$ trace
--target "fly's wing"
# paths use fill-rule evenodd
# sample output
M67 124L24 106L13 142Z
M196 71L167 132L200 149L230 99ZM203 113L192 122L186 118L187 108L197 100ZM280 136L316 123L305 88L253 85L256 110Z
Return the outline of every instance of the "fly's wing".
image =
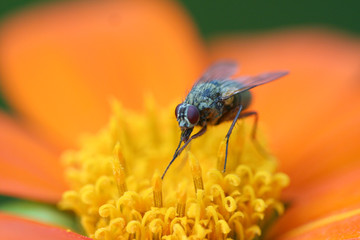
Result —
M272 81L284 76L288 74L288 72L286 71L278 71L280 72L276 72L264 73L256 76L250 77L241 77L233 79L233 81L237 82L241 87L237 89L233 89L222 94L222 100L225 100L231 97L236 94L249 90L255 87Z
M223 80L228 79L237 72L238 68L237 63L233 61L220 61L210 66L200 78L196 83L207 82L214 80Z

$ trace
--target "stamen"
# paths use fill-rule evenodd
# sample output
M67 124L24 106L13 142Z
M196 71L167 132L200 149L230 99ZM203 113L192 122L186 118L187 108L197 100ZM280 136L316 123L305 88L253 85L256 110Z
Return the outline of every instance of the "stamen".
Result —
M231 230L228 224L225 220L219 220L217 224L217 227L219 227L220 233L224 235L224 237L225 239L227 235Z
M169 222L170 224L173 218L174 219L176 215L176 211L174 207L169 207L166 211L164 217L164 221L168 226Z
M159 208L163 207L162 194L162 181L160 177L157 173L155 173L153 179L153 192L154 202L154 206Z
M224 139L220 144L218 151L217 158L217 169L221 172L223 171L225 162L226 143L226 139Z
M115 218L110 221L110 230L113 236L119 235L123 235L125 231L126 223L125 219L121 217L117 217L119 218Z
M128 239L140 239L141 236L138 236L141 234L141 230L142 226L141 225L138 221L133 220L129 222L126 227L126 231L130 234L129 235Z
M126 179L125 168L125 162L124 158L120 149L120 144L118 141L114 148L112 162L113 170L113 174L115 178L119 194L121 197L127 190L127 188L125 180Z
M176 207L176 216L179 217L184 217L185 215L186 204L186 200L187 196L186 191L183 187L177 194L178 201Z
M262 212L266 209L266 205L263 199L256 199L252 201L251 204L254 210L254 211L258 212Z
M193 177L195 192L199 191L197 190L199 189L204 190L203 180L202 177L202 173L200 165L198 160L197 160L189 151L187 156L189 161L189 162L191 170Z
M155 219L151 221L149 225L149 230L150 230L152 234L151 239L158 240L160 240L162 236L163 224L163 222L159 219Z
M102 217L107 218L105 217L110 217L111 219L116 217L117 211L117 210L113 204L106 204L102 205L99 209L99 215Z
M126 174L128 173L127 171L127 167L125 159L121 150L120 142L117 142L114 148L114 156L117 157L119 162L123 169Z
M246 229L245 234L246 238L249 239L253 239L257 236L260 236L261 234L261 230L259 226L258 225L254 225Z
M173 228L174 234L177 238L178 236L178 239L186 239L187 236L185 230L181 225L182 224L177 223L175 224L174 224Z
M104 228L100 228L95 232L94 237L97 239L101 239L110 240L110 234L108 230L108 228L107 230L104 226Z

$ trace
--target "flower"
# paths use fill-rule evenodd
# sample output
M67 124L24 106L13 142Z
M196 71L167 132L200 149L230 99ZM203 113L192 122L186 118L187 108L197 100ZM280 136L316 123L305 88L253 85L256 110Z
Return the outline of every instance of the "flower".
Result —
M0 120L1 136L0 159L3 166L0 170L0 189L2 193L34 199L53 202L59 199L66 186L62 175L63 171L57 159L60 149L74 144L74 137L84 131L93 131L103 125L110 112L106 98L111 93L128 107L137 108L141 105L143 92L151 91L158 103L169 102L183 95L186 89L212 59L233 58L243 63L243 74L253 74L268 70L287 69L292 72L288 78L254 90L255 96L254 108L260 112L260 121L267 125L270 147L279 158L281 170L289 175L292 183L284 195L292 203L284 216L269 233L270 238L293 239L318 239L326 235L344 239L358 236L359 227L358 204L360 197L356 186L360 176L358 162L359 115L357 109L359 105L358 83L359 69L359 39L331 32L314 30L303 30L258 36L232 36L212 41L209 49L205 49L188 19L175 3L155 2L150 3L141 2L70 3L30 10L8 21L2 28L0 38L0 68L2 76L2 87L7 97L19 114L15 120L1 113ZM18 229L36 230L37 234L50 233L56 238L76 239L79 235L26 221L12 216L0 214L0 237L5 238L24 233ZM37 238L36 234L29 232L28 238ZM105 85L99 79L108 80ZM51 147L50 142L59 147Z
M183 160L189 162L190 169L181 168L182 162L171 169L163 182L159 176L158 169L165 169L167 162L172 156L180 136L177 123L173 118L175 105L166 111L159 111L157 105L148 100L146 113L141 115L122 110L118 103L114 103L114 113L108 125L96 135L85 137L80 151L68 151L62 156L67 167L66 171L72 190L65 192L60 203L61 208L74 211L80 218L87 235L95 239L141 238L186 237L197 239L209 238L216 239L229 237L243 239L251 239L262 234L261 227L271 221L275 216L283 213L284 207L279 199L282 189L288 185L289 179L285 174L275 172L277 162L270 156L262 156L250 139L251 126L245 125L239 126L232 134L229 148L227 170L225 176L221 173L224 163L225 147L224 136L230 124L223 124L211 130L192 144L191 149L184 155ZM194 189L189 187L193 179Z

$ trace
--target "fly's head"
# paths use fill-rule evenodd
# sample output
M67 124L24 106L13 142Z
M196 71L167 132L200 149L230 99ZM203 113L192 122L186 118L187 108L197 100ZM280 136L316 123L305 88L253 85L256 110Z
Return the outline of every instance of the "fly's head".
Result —
M176 106L175 113L179 126L181 129L181 140L185 142L188 140L193 130L194 126L198 123L200 119L200 115L199 110L194 106L186 103L182 103Z

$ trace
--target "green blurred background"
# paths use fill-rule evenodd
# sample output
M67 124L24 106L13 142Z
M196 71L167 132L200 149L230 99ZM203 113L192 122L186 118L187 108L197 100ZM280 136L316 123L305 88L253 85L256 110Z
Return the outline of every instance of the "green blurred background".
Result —
M281 28L312 26L319 26L342 31L352 34L359 35L360 31L360 0L304 0L300 1L268 0L255 0L251 1L237 0L227 0L223 1L217 0L182 0L180 1L194 20L202 36L206 40L219 34L241 32L253 32L264 31ZM60 0L0 0L0 21L3 21L10 14L19 10L30 6L52 2ZM1 88L0 91L0 107L7 111L11 111L9 106L1 96Z

